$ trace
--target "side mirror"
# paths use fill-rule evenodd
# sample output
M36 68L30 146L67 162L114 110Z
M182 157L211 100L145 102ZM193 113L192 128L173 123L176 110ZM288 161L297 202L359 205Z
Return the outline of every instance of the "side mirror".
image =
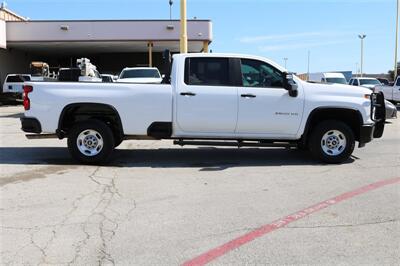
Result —
M293 74L285 72L283 73L284 77L284 88L289 91L289 96L293 97L297 97L298 95L298 86L294 80L293 78Z

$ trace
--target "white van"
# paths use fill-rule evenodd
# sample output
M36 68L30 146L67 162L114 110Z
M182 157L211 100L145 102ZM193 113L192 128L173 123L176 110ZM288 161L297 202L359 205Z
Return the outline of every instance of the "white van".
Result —
M344 84L348 84L347 80L346 79L342 73L322 72L320 73L310 73L309 76L309 81L313 82L322 83L327 83Z

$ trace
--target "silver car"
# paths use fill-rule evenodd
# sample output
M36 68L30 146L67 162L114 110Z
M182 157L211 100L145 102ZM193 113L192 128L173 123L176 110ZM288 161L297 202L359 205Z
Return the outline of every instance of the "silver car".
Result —
M397 107L392 103L386 100L385 101L386 117L386 119L396 119L397 117Z

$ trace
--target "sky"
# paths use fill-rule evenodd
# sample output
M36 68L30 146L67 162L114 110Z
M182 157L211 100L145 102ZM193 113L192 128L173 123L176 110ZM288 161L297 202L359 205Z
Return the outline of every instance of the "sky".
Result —
M364 73L386 73L394 67L396 0L206 0L187 0L188 18L211 19L213 24L213 39L210 49L214 52L254 54L269 58L284 66L284 58L288 58L286 67L292 72L303 73L307 71L308 50L310 52L310 72L349 70L356 72L360 68L361 52L359 34L367 34L364 44ZM60 19L169 19L169 0L13 0L7 0L7 7L19 14L33 20ZM173 0L173 18L179 19L180 0Z

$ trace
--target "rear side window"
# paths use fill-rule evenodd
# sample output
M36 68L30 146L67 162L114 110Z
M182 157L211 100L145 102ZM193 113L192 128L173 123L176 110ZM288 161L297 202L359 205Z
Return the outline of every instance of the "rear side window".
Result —
M8 76L6 82L11 83L23 83L25 81L30 81L30 77L28 76L12 75L14 76Z
M353 84L354 86L358 86L359 84L357 79L354 79Z
M400 78L398 78L396 82L396 86L400 86Z
M187 58L185 62L185 83L188 85L218 86L230 86L229 75L229 59L225 58Z

